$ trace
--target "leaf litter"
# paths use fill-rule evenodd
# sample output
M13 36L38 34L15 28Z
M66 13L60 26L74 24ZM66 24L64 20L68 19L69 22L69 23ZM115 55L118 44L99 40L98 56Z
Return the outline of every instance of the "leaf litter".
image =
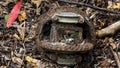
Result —
M10 25L7 26L10 28L6 28L6 23L8 17L8 22L10 18L12 18L14 17L5 13L10 13L11 9L7 7L10 6L12 9L14 5L15 2L15 4L20 1L18 0L8 0L4 1L0 1L0 43L0 68L21 68L19 67L28 68L68 68L71 66L67 66L59 65L50 61L49 59L43 59L43 58L45 54L40 55L41 51L34 45L36 45L35 41L35 37L38 19L39 16L47 12L50 8L55 8L55 6L56 2L49 0L30 0L32 1L26 0L21 1L23 2L20 10L20 6L17 13L17 15L13 15L16 17L12 20L11 19ZM85 54L82 62L74 66L74 68L78 68L81 67L86 68L90 67L90 68L94 67L98 68L98 67L102 68L103 67L119 67L116 60L114 59L114 55L120 56L119 48L120 42L120 32L118 31L112 36L106 36L102 38L97 38L96 41L95 45L96 45L93 50L90 54ZM66 3L59 2L57 3L61 6L64 5L71 6L75 6L82 9L83 10L88 14L88 17L92 17L90 19L93 23L96 31L106 27L120 20L120 15L111 14L97 11L93 9L86 7L77 5L73 5ZM81 1L79 0L75 0L75 1L89 4L93 4L98 7L104 8L117 11L119 12L120 8L119 6L119 2L114 1L110 0L101 0L93 1L95 0L90 1L86 0ZM109 3L111 2L112 4ZM111 40L112 38L112 42ZM112 53L111 51L112 49Z

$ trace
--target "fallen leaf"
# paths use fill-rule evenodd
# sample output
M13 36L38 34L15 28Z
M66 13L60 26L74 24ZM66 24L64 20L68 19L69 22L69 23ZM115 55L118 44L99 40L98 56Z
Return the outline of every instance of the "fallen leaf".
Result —
M120 51L120 43L119 44L118 42L117 47Z
M17 28L18 33L19 31L20 37L23 41L25 37L25 22L24 22L19 26Z
M20 58L16 57L12 57L12 61L15 63L17 63L21 65L22 65L23 62Z
M106 7L109 9L120 9L120 3L113 3L111 4L110 4Z
M30 63L35 63L36 64L37 63L37 59L33 59L32 57L28 56L27 57L26 55L25 60Z
M26 18L27 20L26 12L25 8L24 11L23 9L18 17L18 20L21 22L25 20Z
M37 66L38 60L36 59L31 58L33 57L27 56L26 55L25 59L27 62L33 66L33 68L39 68Z
M4 13L3 12L3 10L0 5L0 14Z
M43 0L31 0L32 3L36 4L36 13L38 16L40 11L41 11L39 7L39 6Z
M108 43L109 41L109 37L106 37L104 40L105 43Z
M30 1L36 5L36 14L39 15L40 10L41 12L41 7L38 6L40 5L42 1L48 1L46 0L32 0Z
M109 41L110 43L115 41L114 40L113 38L109 38Z
M39 6L43 0L31 0L31 2Z
M19 40L20 38L16 33L12 36Z
M21 8L22 2L22 0L20 0L20 1L16 3L16 4L11 11L9 15L6 27L11 27L11 26L18 16L19 13Z
M9 15L7 13L4 18L7 23L8 19Z
M109 67L110 66L110 63L107 60L102 60L100 63L102 64L99 65L100 66L100 68L102 67L105 68L105 67ZM98 67L99 68L99 67Z
M25 32L25 27L22 27L18 29L18 31L22 40L24 40Z
M4 65L0 66L0 68L7 68L7 66L2 66Z
M110 44L114 50L115 48L116 50L117 46L115 43L110 43Z

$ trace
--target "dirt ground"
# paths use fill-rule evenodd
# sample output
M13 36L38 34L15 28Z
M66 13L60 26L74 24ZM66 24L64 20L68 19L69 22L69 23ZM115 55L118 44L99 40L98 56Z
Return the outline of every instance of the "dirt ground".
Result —
M11 20L9 20L11 11L16 3L20 1L18 0L5 0L7 1L1 0L0 3L0 68L120 68L120 54L119 50L120 46L120 23L120 0L23 0L22 3L19 14L10 27L7 27L6 24ZM83 57L81 62L73 66L60 65L55 62L52 61L46 57L46 53L45 53L40 50L40 46L39 49L36 42L36 36L38 23L42 21L39 20L39 18L43 15L50 11L49 10L57 7L61 7L62 6L69 6L78 8L81 11L85 13L86 16L87 14L88 20L89 21L94 25L90 26L94 28L94 44L94 48L88 52L84 54L82 54L82 58ZM105 29L104 28L108 27L103 33L99 30ZM109 26L117 22L119 23L112 26ZM47 21L47 17L42 19L46 19ZM111 33L107 33L108 30ZM11 16L13 18L16 16ZM15 14L17 12L16 10Z

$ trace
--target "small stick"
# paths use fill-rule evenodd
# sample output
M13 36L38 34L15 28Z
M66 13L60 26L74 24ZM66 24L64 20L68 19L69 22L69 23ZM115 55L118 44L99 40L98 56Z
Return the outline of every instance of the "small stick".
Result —
M73 4L79 5L92 8L93 9L101 11L107 12L115 14L120 14L120 12L108 10L104 8L101 8L96 6L92 6L92 5L79 2L80 3L73 1L62 0L58 0L61 2Z
M111 35L115 34L116 31L120 29L120 20L116 22L107 27L97 31L96 34L98 37L102 37L106 35L110 35L111 33Z
M118 67L119 68L120 68L120 61L117 55L113 50L111 46L110 49L113 54Z

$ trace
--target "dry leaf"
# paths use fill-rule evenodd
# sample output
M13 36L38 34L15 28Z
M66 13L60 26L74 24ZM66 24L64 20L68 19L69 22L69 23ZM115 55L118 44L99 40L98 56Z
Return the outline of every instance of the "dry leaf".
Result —
M0 5L0 14L4 13L3 12L3 10Z
M26 12L25 8L24 11L23 9L18 17L18 20L21 22L25 20L26 18L27 20Z
M28 56L26 56L25 59L27 62L32 63L37 63L37 59L33 59L32 57Z
M12 25L12 27L16 27L18 32L19 32L20 36L20 37L23 41L25 37L25 24L26 22L25 21L19 25L18 24Z
M25 59L27 62L33 66L33 68L39 68L37 66L38 60L36 59L31 58L33 57L27 56L26 55Z
M26 42L30 42L31 40L29 38L25 38L24 42L25 41Z
M43 0L31 0L32 3L36 4L37 7L40 5Z
M3 65L1 66L0 67L1 68L6 68L8 67Z
M19 40L20 38L16 33L12 36Z
M120 3L113 3L111 4L110 4L106 7L109 9L120 9Z
M9 27L7 28L11 27L14 22L17 18L19 14L22 4L22 0L21 0L15 4L12 9L9 15L7 22L6 27Z
M22 40L24 40L25 34L25 27L22 27L18 29L18 31Z
M114 50L115 48L116 50L116 46L117 47L115 43L110 43L110 44Z
M109 41L110 43L115 41L114 40L113 38L109 38Z
M45 68L45 64L43 63L39 60L33 58L29 56L26 56L25 59L29 64L33 66L33 68Z
M36 8L37 6L36 10L36 14L39 15L40 10L41 11L39 7L39 6L43 0L31 0L32 3L36 4Z
M17 31L19 32L20 36L20 37L23 41L25 37L25 23L24 21L21 25L20 24L18 28L17 26Z
M105 43L108 43L109 41L109 37L106 37L104 40Z
M12 57L12 61L15 63L17 63L21 65L22 65L23 62L20 58L16 57Z
M36 14L39 15L40 10L41 12L41 7L38 6L40 5L42 1L48 1L46 0L31 0L32 3L36 4L36 8L37 6L36 10Z
M102 60L101 62L100 60L100 65L98 66L101 66L97 68L100 68L102 67L105 68L105 66L110 66L110 62L109 64L108 60Z

